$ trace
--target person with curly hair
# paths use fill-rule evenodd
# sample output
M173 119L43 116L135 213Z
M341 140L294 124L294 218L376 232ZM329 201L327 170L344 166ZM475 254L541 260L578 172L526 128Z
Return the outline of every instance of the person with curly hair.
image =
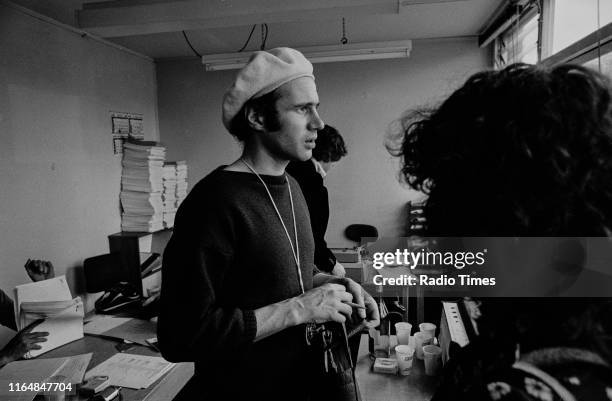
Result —
M562 65L551 69L523 64L514 64L502 70L476 73L437 108L409 112L400 119L400 131L387 148L402 159L401 174L410 187L429 195L424 209L427 236L530 237L609 237L612 233L612 88L607 78L582 66ZM481 335L449 363L435 400L480 399L612 399L612 309L609 299L547 298L483 299L482 316L478 323ZM579 239L571 243L579 250L570 252L580 263L584 250Z
M612 228L612 183L612 116L609 83L606 78L580 66L565 65L549 70L521 64L515 64L501 71L486 71L474 75L436 110L414 112L403 117L404 139L399 153L403 158L402 173L412 187L430 195L425 206L429 235L541 235L608 236Z

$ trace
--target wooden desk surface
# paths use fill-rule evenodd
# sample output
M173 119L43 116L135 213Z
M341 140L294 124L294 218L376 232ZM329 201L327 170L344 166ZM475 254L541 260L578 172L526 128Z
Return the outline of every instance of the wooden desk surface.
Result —
M425 376L424 362L414 357L412 372L410 376L403 376L375 373L371 369L373 361L370 358L368 351L368 334L363 334L361 340L358 356L356 363L356 377L363 400L374 401L429 401L432 397L438 384L439 377Z
M173 399L193 375L194 371L194 367L193 363L178 363L172 369L146 389L136 390L124 388L121 392L124 401L134 401L138 400L155 401L168 401ZM69 356L93 352L92 359L88 367L89 370L118 352L115 347L120 341L94 336L85 335L85 337L44 354L39 358L52 358ZM147 347L137 345L125 351L128 353L144 355L159 356L158 353ZM76 396L70 396L66 400L75 401L87 400L87 398Z

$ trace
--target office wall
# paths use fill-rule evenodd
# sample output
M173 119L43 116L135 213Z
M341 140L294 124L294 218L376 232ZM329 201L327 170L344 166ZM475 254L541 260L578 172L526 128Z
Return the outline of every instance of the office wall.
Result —
M477 47L476 39L414 41L412 55L407 59L320 64L314 65L321 103L321 115L326 122L337 127L345 138L349 153L326 178L330 196L331 219L326 238L331 245L349 244L343 236L343 229L350 223L365 223L375 225L383 236L401 236L404 228L404 209L407 201L423 196L409 190L398 181L398 160L391 157L383 146L390 123L401 115L404 110L424 104L435 104L463 83L468 76L488 65L488 52ZM187 159L189 166L189 186L219 165L235 159L240 153L240 148L222 126L220 114L222 94L237 71L221 72L205 72L198 61L183 61L158 62L158 95L161 139L168 145L170 157Z
M155 66L153 62L104 45L0 4L0 272L0 288L8 292L15 285L30 281L22 268L28 258L48 259L54 263L57 274L66 274L74 292L83 291L81 264L84 258L109 251L106 236L120 230L119 198L121 157L113 154L109 110L144 113L145 131L150 139L158 138Z

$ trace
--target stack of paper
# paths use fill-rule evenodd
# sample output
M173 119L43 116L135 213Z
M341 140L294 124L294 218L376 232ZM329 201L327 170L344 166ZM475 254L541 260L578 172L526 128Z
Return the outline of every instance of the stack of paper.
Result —
M85 379L98 375L109 376L109 380L111 385L136 389L142 389L148 387L172 368L174 364L167 361L160 357L156 357L122 353L118 353L95 367L86 373Z
M179 205L180 205L187 195L188 184L187 183L187 166L186 161L176 161L176 175L177 179L176 192L176 203L177 209Z
M45 321L35 327L31 332L50 332L46 342L40 343L42 349L29 351L25 357L29 358L34 357L65 344L83 337L83 320L84 312L83 305L79 296L73 299L64 275L51 279L17 286L14 291L16 320L19 331L36 320L43 318Z
M138 143L132 142L125 142L122 163L123 168L121 181L122 187L120 198L123 211L122 216L122 231L151 232L163 229L163 168L165 156L165 148L154 142L139 141Z
M176 203L176 188L177 184L176 167L176 162L165 162L163 169L163 214L164 226L167 228L171 228L174 224L174 220L177 208Z
M58 358L40 359L28 361L18 361L12 362L4 366L0 371L0 399L9 399L12 401L29 401L35 398L39 391L29 390L22 392L9 393L12 384L19 383L46 383L44 390L45 394L53 393L58 390L58 386L50 383L62 383L66 385L60 387L73 394L76 390L76 385L81 383L92 357L91 353L68 357ZM5 397L6 394L10 394L10 397Z

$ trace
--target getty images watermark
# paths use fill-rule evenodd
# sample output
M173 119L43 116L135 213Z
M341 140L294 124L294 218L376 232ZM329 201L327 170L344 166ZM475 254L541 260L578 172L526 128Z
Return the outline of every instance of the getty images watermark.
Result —
M568 296L608 297L612 292L612 240L607 238L495 237L444 237L440 238L386 238L366 243L362 252L363 285L374 286L376 291L390 296L397 295L397 290L406 287L422 287L430 292L425 295L447 297L462 296L545 297Z
M460 270L474 266L483 266L486 262L487 248L477 252L448 251L444 252L422 249L414 251L405 248L395 250L395 252L374 252L372 256L372 267L376 270L380 270L386 266L402 266L413 271L420 267L450 267ZM371 282L376 285L408 285L413 286L417 285L432 286L453 286L458 284L462 286L495 286L495 277L473 277L469 274L458 274L454 277L447 274L431 275L424 272L420 274L402 274L398 277L386 277L382 274L375 274Z

